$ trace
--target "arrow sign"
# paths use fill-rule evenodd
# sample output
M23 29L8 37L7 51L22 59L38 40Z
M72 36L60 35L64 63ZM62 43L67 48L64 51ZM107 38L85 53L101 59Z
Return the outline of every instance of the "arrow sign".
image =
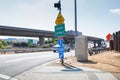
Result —
M56 25L64 23L64 18L60 12L59 12L55 22Z
M109 32L106 37L109 42L110 40L111 34Z

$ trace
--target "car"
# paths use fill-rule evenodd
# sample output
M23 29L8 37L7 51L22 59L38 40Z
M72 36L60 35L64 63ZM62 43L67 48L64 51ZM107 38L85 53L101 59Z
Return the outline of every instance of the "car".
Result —
M57 52L59 50L57 50L59 46L60 48L60 45L58 44L54 45L52 48L53 52ZM70 52L70 47L67 45L63 45L64 47L64 51L66 52Z

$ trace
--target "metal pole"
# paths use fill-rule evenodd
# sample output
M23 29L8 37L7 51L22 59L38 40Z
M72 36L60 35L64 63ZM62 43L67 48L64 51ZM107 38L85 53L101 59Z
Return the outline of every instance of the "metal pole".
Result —
M62 57L61 61L61 65L64 65L64 59ZM61 14L61 0L59 0L60 4L60 8L59 11Z
M74 0L75 10L75 38L77 35L77 4L76 0Z
M61 13L61 5L60 6L59 12ZM59 0L60 4L61 4L61 1L62 0Z
M74 8L75 12L75 57L77 57L76 48L76 42L77 30L77 4L76 0L74 0L74 6L75 10Z

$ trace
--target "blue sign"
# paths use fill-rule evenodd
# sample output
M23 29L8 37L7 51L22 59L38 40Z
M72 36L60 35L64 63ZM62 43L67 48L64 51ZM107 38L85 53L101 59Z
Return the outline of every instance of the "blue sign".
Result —
M60 47L58 47L59 58L62 59L64 59L64 49L63 44L63 40L58 40L58 45L59 43Z
M62 59L64 59L64 47L58 47L59 58Z
M58 52L60 53L64 53L64 47L58 47Z
M59 53L59 57L60 59L64 59L64 53Z
M58 44L61 46L59 47L63 47L63 40L58 40Z

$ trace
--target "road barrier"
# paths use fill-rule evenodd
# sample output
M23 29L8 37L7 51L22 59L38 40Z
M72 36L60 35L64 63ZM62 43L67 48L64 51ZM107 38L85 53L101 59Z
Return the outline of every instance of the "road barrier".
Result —
M14 53L21 53L34 52L38 52L47 51L51 51L53 49L49 48L25 48L27 49L23 48L19 48L21 49L4 49L0 50L1 55L2 54L6 54L11 52Z

